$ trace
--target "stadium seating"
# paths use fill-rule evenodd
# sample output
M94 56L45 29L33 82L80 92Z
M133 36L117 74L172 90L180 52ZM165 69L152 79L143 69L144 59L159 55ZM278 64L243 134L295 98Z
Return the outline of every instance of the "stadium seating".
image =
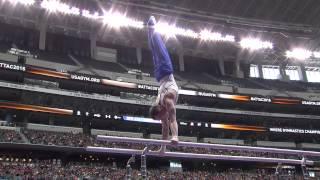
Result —
M115 166L116 162L104 165L104 164L97 162L92 162L89 164L77 162L70 162L64 165L59 164L56 160L52 159L46 160L34 160L30 162L9 162L11 161L0 162L0 178L5 179L71 179L122 179L126 179L126 169ZM149 179L190 179L192 176L192 179L243 179L279 179L279 176L267 170L250 170L230 169L222 172L216 171L213 166L212 169L195 171L191 171L187 170L183 172L155 169L149 169L148 172ZM304 179L302 175L298 174L290 174L292 175L281 178L301 180ZM142 177L138 169L132 169L132 178L139 179Z
M272 89L283 91L296 91L300 92L303 91L303 93L307 89L302 86L296 85L295 83L282 81L276 80L270 80L262 79L258 79L259 83L261 83L265 85L270 87Z
M53 52L43 51L39 51L37 54L37 59L52 62L63 64L70 65L76 65L69 57L67 54L61 54Z
M182 77L184 81L189 81L194 83L207 84L219 84L221 83L214 80L209 78L205 75L201 73L193 73L181 72L177 72L178 75Z
M105 62L99 61L89 58L82 57L76 56L74 56L80 63L86 67L88 67L99 70L107 71L112 72L123 73L127 73L127 70L122 67L117 63L111 62Z
M19 143L23 142L23 141L21 137L18 132L17 133L15 129L9 129L11 128L5 129L2 127L0 130L0 142L8 142Z
M269 90L272 88L267 88L264 86L259 85L261 84L256 83L254 79L240 78L230 77L224 76L226 77L220 77L221 83L224 84L228 84L228 83L232 84L237 87L244 88L262 89L269 89Z
M36 124L28 124L26 129L20 130L27 139L27 142L32 144L49 145L60 146L79 147L94 146L126 148L143 149L145 145L141 144L134 145L127 143L112 143L97 141L95 135L102 135L134 137L141 138L142 134L130 132L125 132L101 130L92 129L92 136L83 134L81 129L77 128L71 128L59 126L52 126ZM235 150L222 150L216 149L196 148L174 147L167 147L172 151L185 152L227 155L237 155L261 157L293 158L299 158L299 157L292 155L269 153L263 153L257 152L257 153ZM24 142L18 132L19 130L13 127L0 126L0 142L20 143ZM282 142L260 141L256 141L253 145L257 146L290 148L295 150L296 146L294 142ZM238 139L227 139L205 138L201 141L206 142L220 144L245 145L243 140ZM318 144L308 144L299 145L300 148L306 147L308 149L318 148ZM187 137L181 136L180 140L196 142L196 137ZM149 138L157 139L161 139L161 135L151 134ZM148 146L152 150L156 150L160 147L154 146Z

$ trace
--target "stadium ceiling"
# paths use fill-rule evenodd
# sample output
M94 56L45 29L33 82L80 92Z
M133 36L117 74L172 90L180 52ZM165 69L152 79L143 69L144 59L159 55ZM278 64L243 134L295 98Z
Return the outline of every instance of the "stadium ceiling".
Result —
M199 1L191 0L161 0L163 1L154 0L144 1L140 0L130 1L131 2L140 3L138 4L162 5L163 7L172 8L177 7L177 9L183 9L190 10L193 12L205 14L214 16L219 14L228 16L233 17L256 19L267 21L273 21L289 23L310 25L314 26L318 26L320 23L318 20L320 17L320 4L319 0L203 0Z
M141 0L70 0L66 1L48 0L0 0L0 15L0 21L37 29L44 24L49 32L60 33L88 39L92 34L96 34L100 40L105 40L112 43L135 47L147 47L145 32L131 27L127 29L127 25L136 27L136 21L132 21L120 16L124 16L134 20L138 20L138 26L142 25L150 15L154 15L160 21L179 28L174 30L165 26L165 34L170 29L169 33L175 32L180 34L180 38L172 38L167 41L167 47L173 51L183 51L186 55L190 55L213 59L235 60L253 60L270 62L275 61L283 62L287 58L285 53L293 56L297 53L288 51L298 48L306 48L306 56L318 54L320 49L320 31L316 20L319 15L320 7L316 5L318 0L305 0L303 4L298 0L259 0L259 3L254 0L205 0L198 1L184 0L169 1ZM267 43L272 50L248 52L241 49L247 49L247 45L258 47ZM301 16L310 19L311 15L316 18L311 18L315 22L301 20ZM226 40L237 43L220 43ZM111 28L114 26L122 26L125 28ZM283 17L278 17L280 11ZM28 3L33 5L21 6ZM113 14L120 11L120 15ZM289 16L292 20L286 20ZM196 38L193 37L196 32ZM281 19L273 19L275 17Z
M319 51L320 43L320 23L317 21L320 16L320 2L317 0L252 0L203 0L199 1L189 0L164 0L160 1L154 0L99 0L108 4L117 4L122 5L132 10L138 10L140 15L144 16L150 14L156 15L159 19L163 18L166 21L176 22L181 26L187 26L195 29L199 27L211 26L212 28L221 32L235 34L241 37L245 36L250 37L259 37L263 39L269 39L277 45L271 55L270 52L259 57L241 53L237 58L244 59L257 59L268 62L272 59L274 63L283 62L287 63L286 58L285 51L297 48L305 48L309 51Z
M166 0L162 1L150 0L119 0L115 1L109 0L100 0L100 2L120 4L127 6L136 7L145 12L157 14L164 16L173 16L181 19L185 19L193 21L199 20L203 22L217 23L221 23L224 25L234 25L238 26L274 29L283 30L309 32L316 28L319 23L316 19L320 16L319 1L315 0L307 0L303 1L295 0L258 0L260 1L252 0L203 0L199 1L187 0Z

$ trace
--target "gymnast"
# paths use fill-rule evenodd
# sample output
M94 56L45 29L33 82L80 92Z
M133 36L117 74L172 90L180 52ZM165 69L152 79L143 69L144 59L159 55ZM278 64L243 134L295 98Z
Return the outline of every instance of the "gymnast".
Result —
M178 87L175 81L173 74L173 68L171 60L168 52L162 39L161 38L159 33L155 31L156 20L152 15L148 21L147 25L148 29L148 38L149 46L152 52L154 68L154 74L156 79L159 83L160 87L159 87L157 99L150 109L150 116L154 119L160 119L162 124L162 140L169 140L169 127L172 135L171 140L172 144L177 144L179 140L178 137L178 125L176 119L176 103L178 99ZM162 145L160 149L160 153L166 152L166 146Z

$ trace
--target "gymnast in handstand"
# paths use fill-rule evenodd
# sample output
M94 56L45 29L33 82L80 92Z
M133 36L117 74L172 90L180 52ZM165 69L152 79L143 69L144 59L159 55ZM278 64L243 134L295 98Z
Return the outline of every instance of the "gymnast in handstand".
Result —
M158 95L155 103L151 106L150 111L150 116L154 119L160 119L162 124L162 137L165 141L169 139L169 128L170 128L172 136L170 141L174 144L178 143L178 125L176 119L176 103L178 99L178 87L175 81L173 74L173 68L171 60L169 54L161 37L159 33L155 31L156 20L152 15L148 21L148 40L150 48L152 52L154 68L154 74L156 79L159 83L160 87L158 91ZM166 146L161 146L160 152L166 152Z

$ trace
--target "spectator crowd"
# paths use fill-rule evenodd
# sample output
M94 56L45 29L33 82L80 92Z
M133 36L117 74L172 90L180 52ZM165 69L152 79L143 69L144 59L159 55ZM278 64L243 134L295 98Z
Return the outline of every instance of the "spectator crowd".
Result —
M49 160L43 160L36 162L0 162L0 179L15 179L19 180L28 179L42 179L46 180L53 179L110 179L115 180L122 179L126 179L126 169L114 167L109 165L95 164L86 165L79 163L69 163L63 166L55 163ZM150 169L147 173L148 179L153 180L169 180L173 179L178 180L238 180L265 179L271 180L276 179L280 177L268 171L260 170L243 171L239 170L228 170L224 172L206 171L198 170L200 171L194 171L172 172L170 170L158 169ZM294 173L281 178L282 179L292 179L298 180L303 179L303 177ZM141 179L141 175L138 169L133 169L131 175L131 179Z
M121 142L112 143L112 142L97 141L95 136L90 135L86 135L82 133L74 133L52 132L47 131L27 130L23 130L22 132L31 144L36 144L51 145L62 146L79 147L94 146L116 148L140 149L140 150L144 149L145 145L143 144L119 143ZM273 158L281 158L300 159L300 157L294 155L263 152L255 152L235 150L209 149L211 148L202 148L182 147L170 146L167 147L168 151L205 154L225 155L240 156L262 157ZM0 142L22 142L20 135L16 131L12 130L4 130L0 129ZM149 150L155 150L159 149L159 146L149 146Z
M17 131L13 130L5 129L1 129L0 132L0 142L8 142L19 143L23 142L23 141L21 137Z

